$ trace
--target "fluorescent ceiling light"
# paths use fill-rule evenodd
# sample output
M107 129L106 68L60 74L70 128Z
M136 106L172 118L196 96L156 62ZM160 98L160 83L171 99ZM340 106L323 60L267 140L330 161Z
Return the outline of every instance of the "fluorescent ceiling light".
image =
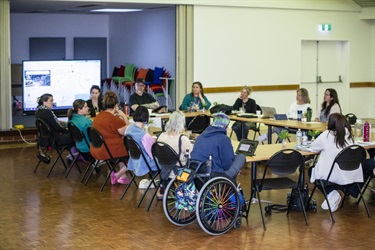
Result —
M115 9L106 8L102 9L90 10L93 12L131 12L142 11L142 9Z

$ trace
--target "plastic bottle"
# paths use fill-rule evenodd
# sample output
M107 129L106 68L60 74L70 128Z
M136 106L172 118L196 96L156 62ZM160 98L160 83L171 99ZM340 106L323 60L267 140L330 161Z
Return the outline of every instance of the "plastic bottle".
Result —
M297 133L296 131L296 144L297 146L301 146L302 142L302 133L301 129L298 129Z
M302 138L302 144L303 146L307 146L308 142L308 138L305 132L304 131Z
M361 119L357 119L355 125L355 137L360 138L362 137L362 134L363 124Z
M210 152L209 158L206 162L207 172L209 175L211 173L212 161L212 155Z
M363 142L369 142L370 140L370 136L371 126L367 120L363 125Z
M298 121L302 121L302 110L297 110L297 119Z

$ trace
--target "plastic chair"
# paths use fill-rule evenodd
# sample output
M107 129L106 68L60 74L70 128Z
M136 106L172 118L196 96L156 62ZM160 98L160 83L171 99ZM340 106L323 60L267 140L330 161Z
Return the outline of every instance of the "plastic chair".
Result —
M139 208L152 184L156 188L160 187L160 181L157 185L156 183L156 179L160 174L161 170L158 168L156 171L152 170L151 166L149 164L145 155L145 152L142 151L142 149L138 143L129 135L125 135L124 139L125 147L127 148L129 155L130 158L134 160L138 160L142 157L147 166L149 171L147 174L151 180L148 185L142 197L137 206L137 208ZM132 176L131 180L129 184L124 191L120 199L122 200L132 183L134 183L138 188L138 186L135 180L136 175L134 171L131 175ZM149 208L153 200L152 199L149 205L148 210Z
M53 133L47 123L45 123L42 119L38 118L36 120L36 126L38 134L38 138L39 142L41 140L48 141L48 145L41 145L47 148L46 149L44 153L48 152L48 148L55 149L58 154L58 156L53 163L47 176L48 177L49 177L56 164L59 159L61 160L66 170L67 167L63 158L62 159L62 154L65 150L69 151L72 156L73 154L70 149L70 148L75 145L67 145L59 146ZM42 161L39 158L39 161L36 167L33 172L36 173L37 170L39 166Z
M357 121L357 117L352 113L349 113L345 115L346 120L348 121L350 125L355 125L356 121Z
M203 114L201 114L193 118L193 120L188 124L187 129L188 130L192 130L192 133L196 133L199 134L203 132L210 124L210 119L207 115Z
M87 185L88 182L91 177L93 172L97 167L98 166L100 161L105 161L110 171L109 172L107 176L100 189L100 191L103 191L104 187L111 175L115 170L116 165L119 163L119 158L114 158L111 153L105 141L105 140L98 130L92 127L89 127L88 130L89 139L90 139L92 147L97 148L99 148L104 147L108 153L108 157L102 158L94 158L97 160L96 163L91 165L92 167L88 176L84 184ZM88 167L85 172L83 177L82 178L81 182L83 181L86 175L90 168Z
M310 197L310 201L317 186L319 186L322 188L324 197L327 201L327 194L325 188L330 185L339 185L335 183L329 181L334 168L338 168L343 171L353 171L359 169L361 166L361 164L366 157L366 152L364 148L358 145L352 145L343 149L335 158L333 162L329 173L326 179L319 179L315 180L313 189ZM366 203L363 198L359 183L353 182L346 185L352 184L356 184L360 196L359 200L363 201L368 217L371 217ZM327 204L329 209L332 222L333 223L335 222L331 207L328 201ZM347 191L346 190L341 206L342 209L347 194ZM345 186L341 186L345 190Z
M264 190L294 189L298 191L299 199L300 199L306 224L308 226L308 220L307 218L305 204L303 204L300 189L304 182L304 168L305 162L303 157L300 152L292 149L283 149L274 154L267 162L265 166L262 178L253 180L252 184L251 193L250 197L254 197L254 192L259 200L259 206L261 214L264 230L266 230L266 227L261 203L260 192ZM299 170L299 175L298 180L291 179L290 176L296 173L297 169ZM269 168L272 174L272 178L266 178L266 174ZM287 215L289 214L290 206L290 202L287 205ZM247 210L247 215L249 213L251 202L249 202Z
M78 151L78 155L74 158L67 172L65 177L67 178L70 173L72 169L74 164L78 167L79 172L81 173L81 171L77 161L80 157L86 158L90 158L91 159L87 168L89 168L94 161L95 159L91 156L90 152L81 152L77 146L78 143L85 143L88 147L89 149L89 143L87 139L81 130L72 122L68 122L68 129L72 138L73 138L74 142L75 142L77 151Z

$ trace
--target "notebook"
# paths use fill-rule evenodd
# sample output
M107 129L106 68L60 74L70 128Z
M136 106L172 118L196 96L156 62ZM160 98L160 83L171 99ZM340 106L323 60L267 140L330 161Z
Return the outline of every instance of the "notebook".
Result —
M263 116L263 118L273 118L276 113L276 109L273 107L263 107L265 106L261 107Z
M287 120L288 119L286 114L274 114L274 119L277 120Z

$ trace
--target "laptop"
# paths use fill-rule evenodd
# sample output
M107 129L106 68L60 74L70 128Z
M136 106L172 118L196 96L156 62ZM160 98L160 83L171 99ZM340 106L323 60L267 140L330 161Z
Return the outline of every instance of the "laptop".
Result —
M237 148L236 153L237 154L242 154L246 156L254 156L255 154L256 149L258 145L259 141L246 139L241 139L241 140Z
M274 114L274 119L277 120L288 120L287 115L285 114Z
M263 107L265 106L261 107L263 116L263 118L274 118L274 116L276 113L276 109L273 107Z

